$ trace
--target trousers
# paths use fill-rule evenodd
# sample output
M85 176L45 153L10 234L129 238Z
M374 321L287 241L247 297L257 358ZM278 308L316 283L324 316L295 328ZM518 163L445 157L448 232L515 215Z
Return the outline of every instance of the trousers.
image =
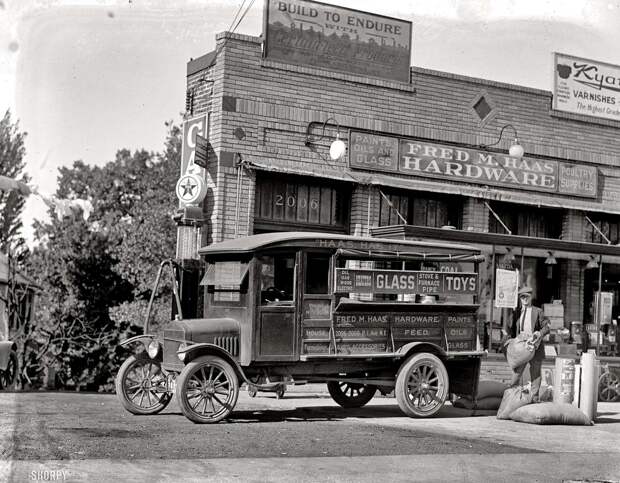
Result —
M518 385L526 366L529 364L529 368L531 384L531 392L533 399L538 397L541 384L541 375L542 359L535 357L528 363L524 364L513 369L513 373L510 385L510 387Z

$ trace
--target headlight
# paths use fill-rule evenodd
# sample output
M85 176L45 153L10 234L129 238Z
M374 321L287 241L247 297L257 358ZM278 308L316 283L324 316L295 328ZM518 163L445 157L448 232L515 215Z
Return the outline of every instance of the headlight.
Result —
M156 340L152 340L149 345L147 351L148 354L150 358L155 359L159 354L161 347L160 343Z
M185 351L185 350L188 346L187 344L183 343L181 343L178 348L177 353L177 355L181 362L185 362L184 361L186 357L186 353L180 351Z

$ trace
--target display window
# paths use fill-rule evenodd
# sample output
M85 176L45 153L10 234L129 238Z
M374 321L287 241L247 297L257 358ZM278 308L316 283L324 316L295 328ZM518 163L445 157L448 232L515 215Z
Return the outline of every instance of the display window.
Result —
M492 213L489 213L489 232L503 234L507 233L502 223L515 235L527 236L539 238L544 238L559 239L562 232L562 223L564 210L551 208L541 208L530 206L501 202L490 202L491 208L497 217Z
M411 225L433 227L440 228L444 226L452 226L460 230L462 223L462 208L464 201L463 197L420 192L415 192L400 190L389 190L381 189L381 197L379 219L379 226L385 226L403 224L403 218L407 220L407 224Z
M287 177L259 174L256 181L256 194L254 228L255 233L284 230L306 230L310 229L326 232L335 232L346 233L348 229L350 208L351 188L346 184L330 183L317 179L298 177Z

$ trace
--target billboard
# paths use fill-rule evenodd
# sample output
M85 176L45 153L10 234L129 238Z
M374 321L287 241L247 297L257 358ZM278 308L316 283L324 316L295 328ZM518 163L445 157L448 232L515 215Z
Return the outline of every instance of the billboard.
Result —
M412 32L411 22L316 2L301 0L280 1L276 0L266 0L264 24L265 50L266 58L277 61L399 81L408 83L410 79L411 42Z
M600 62L558 53L554 53L554 74L553 109L566 112L613 120L620 121L620 66Z

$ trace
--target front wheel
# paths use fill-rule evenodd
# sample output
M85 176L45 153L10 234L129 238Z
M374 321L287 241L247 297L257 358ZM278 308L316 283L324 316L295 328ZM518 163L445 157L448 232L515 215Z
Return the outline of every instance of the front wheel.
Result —
M327 384L328 392L336 403L345 408L358 408L363 406L371 400L375 394L377 389L376 386L338 381L329 381Z
M0 389L13 389L15 386L17 378L18 366L18 361L17 354L15 350L11 350L9 353L6 369L0 371Z
M420 353L412 356L401 366L396 378L395 395L399 406L404 413L412 417L428 417L437 413L442 407L448 395L449 385L448 374L444 365L438 357L429 353Z
M237 375L231 365L222 358L215 356L203 356L194 360L185 366L177 381L177 401L184 415L193 422L200 423L215 423L227 417L232 411L236 404L239 392L239 383Z
M167 379L161 368L160 362L151 359L145 354L131 355L121 366L115 382L117 396L125 409L136 415L151 415L162 411L169 403L172 397L167 386Z

